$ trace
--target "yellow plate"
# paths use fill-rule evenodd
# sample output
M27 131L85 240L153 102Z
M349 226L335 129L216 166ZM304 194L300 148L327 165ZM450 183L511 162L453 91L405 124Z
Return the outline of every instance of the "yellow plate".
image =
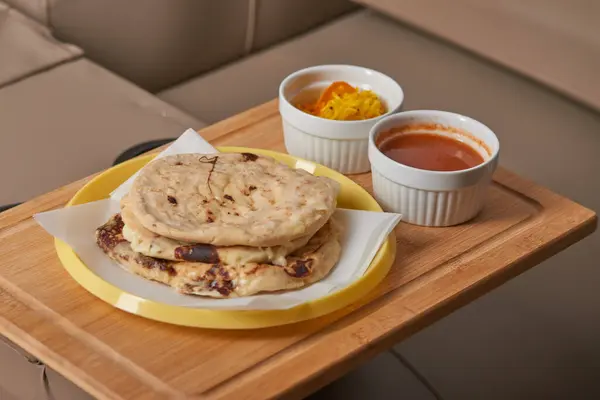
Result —
M59 257L66 270L78 283L95 296L120 309L147 318L178 325L207 328L230 329L253 329L288 324L315 318L341 309L357 301L378 285L389 271L395 257L395 239L392 233L380 248L367 271L362 278L343 289L316 300L308 302L286 310L218 310L200 309L169 305L145 299L126 292L95 275L78 257L68 245L57 239L55 245ZM341 183L341 190L338 199L338 207L374 211L382 211L379 205L367 191L347 177L330 169L289 155L266 150L235 147L218 147L220 152L249 152L270 156L292 167L308 169L314 168L314 174L331 178ZM130 160L114 167L97 176L76 193L67 206L77 205L108 198L111 192L152 159L152 154Z

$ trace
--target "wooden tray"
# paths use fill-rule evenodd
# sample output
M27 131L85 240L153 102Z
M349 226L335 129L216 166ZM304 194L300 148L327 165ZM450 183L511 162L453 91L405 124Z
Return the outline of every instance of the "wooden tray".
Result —
M76 284L63 269L54 252L53 239L31 219L32 214L62 206L87 180L77 182L37 198L0 216L0 332L98 398L123 399L189 397L213 399L262 399L276 397L299 398L336 378L354 366L565 248L593 232L596 226L596 216L592 211L504 170L499 169L486 208L474 222L451 228L421 228L401 223L397 230L398 254L389 276L366 300L333 315L290 326L253 331L214 331L172 326L126 314L97 299ZM216 145L254 146L284 151L277 102L271 102L202 130L202 135ZM366 174L352 177L365 187L370 189L370 176Z

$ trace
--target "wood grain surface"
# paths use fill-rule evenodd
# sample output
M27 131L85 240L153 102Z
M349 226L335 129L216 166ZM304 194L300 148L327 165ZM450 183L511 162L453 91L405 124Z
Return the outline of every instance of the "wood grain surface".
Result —
M395 264L383 283L363 301L335 314L290 326L252 331L218 331L178 327L148 320L114 309L79 287L63 269L54 251L53 240L30 216L35 213L63 206L89 178L74 183L35 199L0 215L0 332L96 397L106 399L178 398L235 399L301 398L399 341L590 234L596 227L596 216L592 211L503 169L498 170L484 211L472 222L452 228L422 228L401 223L397 229L398 252ZM201 134L213 144L259 147L285 152L277 103L273 101L202 130ZM351 177L370 191L370 174Z

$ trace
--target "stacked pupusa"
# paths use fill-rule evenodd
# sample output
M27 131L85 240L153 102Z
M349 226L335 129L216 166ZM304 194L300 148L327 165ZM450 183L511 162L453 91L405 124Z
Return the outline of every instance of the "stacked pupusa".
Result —
M333 219L338 191L338 183L324 177L316 177L302 170L293 169L270 158L249 153L221 153L212 155L180 154L155 160L140 171L128 195L122 200L121 211L96 230L97 243L103 251L128 270L149 279L172 286L182 293L214 297L248 296L256 293L299 288L324 278L337 262L341 253L339 224Z

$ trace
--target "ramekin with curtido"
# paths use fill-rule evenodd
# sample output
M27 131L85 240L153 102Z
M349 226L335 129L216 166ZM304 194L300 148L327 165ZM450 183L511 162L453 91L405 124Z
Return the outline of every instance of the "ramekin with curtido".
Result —
M282 117L285 146L289 154L316 162L346 174L364 173L370 170L368 155L368 144L369 132L373 125L384 117L400 110L404 99L403 91L399 84L385 74L363 67L347 65L324 65L306 68L293 73L283 80L279 88L279 110Z

